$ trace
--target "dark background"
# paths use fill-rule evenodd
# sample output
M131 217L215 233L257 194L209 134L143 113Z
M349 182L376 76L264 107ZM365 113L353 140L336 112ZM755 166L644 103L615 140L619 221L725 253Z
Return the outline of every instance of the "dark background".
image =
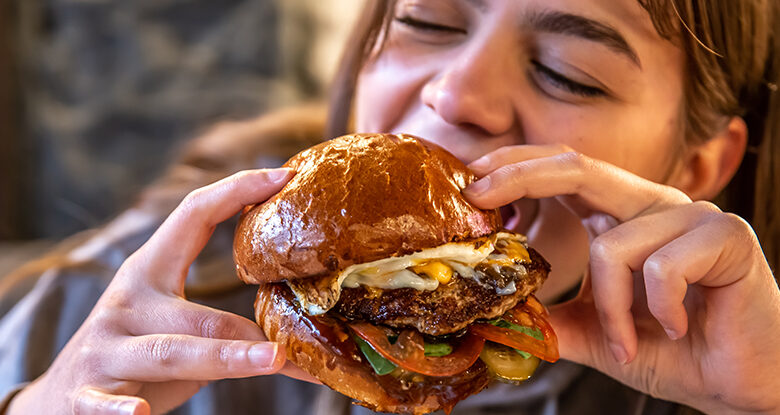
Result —
M137 192L159 175L186 141L220 120L249 118L272 109L321 98L338 57L341 46L361 2L357 0L137 0L0 0L0 255L24 241L54 241L84 229L98 226L132 203Z

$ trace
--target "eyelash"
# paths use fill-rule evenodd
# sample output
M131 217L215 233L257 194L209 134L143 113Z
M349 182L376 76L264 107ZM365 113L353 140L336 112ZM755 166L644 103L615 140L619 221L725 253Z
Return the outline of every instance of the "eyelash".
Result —
M577 95L588 98L606 96L605 92L599 88L585 85L572 80L544 65L537 61L533 60L531 62L535 71L556 87ZM465 33L467 31L457 28L433 23L413 18L409 16L395 17L396 21L413 29L434 32Z
M401 17L396 17L395 20L400 23L414 29L422 30L427 31L434 31L454 33L460 33L464 34L467 32L465 30L454 27L447 26L416 19L409 16L403 16Z
M588 98L605 96L606 94L602 89L595 87L584 85L574 81L544 65L537 61L532 60L531 62L536 72L542 76L553 85L568 92Z

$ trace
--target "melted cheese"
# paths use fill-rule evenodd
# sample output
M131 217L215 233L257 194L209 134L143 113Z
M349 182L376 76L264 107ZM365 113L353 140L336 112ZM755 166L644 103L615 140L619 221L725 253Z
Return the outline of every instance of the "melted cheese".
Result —
M440 279L421 276L409 269L418 268L431 270L435 267L426 266L438 261L443 267L449 261L455 261L473 266L487 258L494 249L494 244L492 240L486 238L477 248L475 242L459 243L450 243L433 248L426 249L409 255L387 258L367 263L351 265L339 274L339 285L343 287L355 288L361 285L383 288L414 288L424 290L435 290L438 286ZM450 269L450 279L453 273Z
M424 264L411 267L411 271L418 275L423 274L436 280L441 284L445 284L449 283L453 275L453 268L440 261L432 261Z
M479 281L474 268L477 264L486 263L493 267L531 262L525 245L525 237L515 234L500 232L492 237L470 242L453 242L400 257L392 257L361 264L355 264L345 269L329 282L328 295L320 288L318 295L309 295L296 284L289 284L299 301L311 316L326 313L338 300L342 287L355 288L362 286L378 289L412 288L423 291L433 291L441 284L448 284L456 271L462 278L470 278ZM514 284L512 284L497 294L502 295L514 292Z
M530 262L530 256L526 248L519 240L511 238L507 238L503 240L506 242L506 246L501 248L505 254L514 260L521 262Z

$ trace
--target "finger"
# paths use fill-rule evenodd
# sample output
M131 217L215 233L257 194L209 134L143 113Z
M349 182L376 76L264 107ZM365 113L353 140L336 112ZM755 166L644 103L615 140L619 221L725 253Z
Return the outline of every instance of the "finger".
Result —
M128 337L117 346L116 358L106 362L108 374L118 379L152 382L175 380L212 380L228 378L238 378L275 373L281 369L285 361L284 353L279 353L278 344L271 342L259 342L211 339L182 335L149 335L137 337Z
M584 296L580 296L574 299L564 303L549 306L549 321L555 332L558 339L560 358L593 367L595 361L601 361L594 354L599 352L598 348L590 345L601 341L599 334L602 330L594 309L592 300ZM609 358L614 360L609 350Z
M172 213L136 255L143 269L133 272L145 276L151 283L170 292L181 295L188 268L205 245L217 224L233 216L244 206L264 201L280 190L293 174L290 169L262 169L241 172L190 193Z
M752 240L753 234L748 225L741 219L734 215L720 214L660 248L650 255L642 266L649 310L662 326L671 339L682 338L688 332L688 317L684 302L689 285L696 284L710 288L717 288L732 284L747 273L753 262L752 249L757 243ZM734 313L740 313L735 305L728 309Z
M91 388L85 388L80 390L74 400L72 412L77 415L149 415L151 411L148 402L138 397L123 395L113 395Z
M685 203L690 203L690 199L679 190L649 181L607 163L592 159L578 153L570 152L544 158L521 161L498 168L486 176L468 186L463 193L473 203L480 208L491 209L499 207L524 197L535 198L545 198L566 195L576 196L580 205L591 211L603 212L623 222L655 208ZM582 216L583 212L574 212Z
M637 339L631 309L634 297L634 273L643 271L646 261L659 249L709 220L713 214L719 214L718 208L709 203L697 202L663 212L640 217L620 225L593 240L590 251L590 282L595 308L610 348L616 360L622 363L630 361L636 354ZM659 278L669 278L656 274L650 278L655 279L653 289L645 294L652 314L654 306L664 305L664 311L674 321L687 318L682 303L688 284L680 281L660 281ZM674 265L682 268L689 266L688 259L680 258L680 262ZM659 298L659 285L663 285L663 298ZM694 255L687 247L683 252ZM672 308L667 307L673 303L677 303ZM649 276L644 275L646 283Z
M557 144L551 145L519 145L502 147L483 156L469 164L468 167L479 177L483 177L492 172L504 166L527 160L549 157L573 151L569 146Z
M238 315L191 302L180 298L175 298L159 293L153 293L161 297L154 307L137 307L132 309L133 317L127 319L125 324L128 334L138 336L162 333L188 335L214 339L237 340L266 341L267 339L258 325L253 321Z

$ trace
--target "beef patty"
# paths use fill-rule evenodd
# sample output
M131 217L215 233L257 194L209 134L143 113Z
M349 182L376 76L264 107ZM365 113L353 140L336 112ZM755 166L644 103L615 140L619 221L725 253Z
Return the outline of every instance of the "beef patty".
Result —
M528 249L531 263L495 268L478 265L475 269L480 281L455 274L449 283L440 285L435 291L421 291L411 288L385 290L361 286L357 288L344 288L334 310L349 319L366 321L398 328L414 328L425 334L437 336L453 333L463 329L476 320L497 318L534 292L544 282L550 269L549 264L534 249ZM500 296L497 291L512 291L505 289L513 283L516 291Z

